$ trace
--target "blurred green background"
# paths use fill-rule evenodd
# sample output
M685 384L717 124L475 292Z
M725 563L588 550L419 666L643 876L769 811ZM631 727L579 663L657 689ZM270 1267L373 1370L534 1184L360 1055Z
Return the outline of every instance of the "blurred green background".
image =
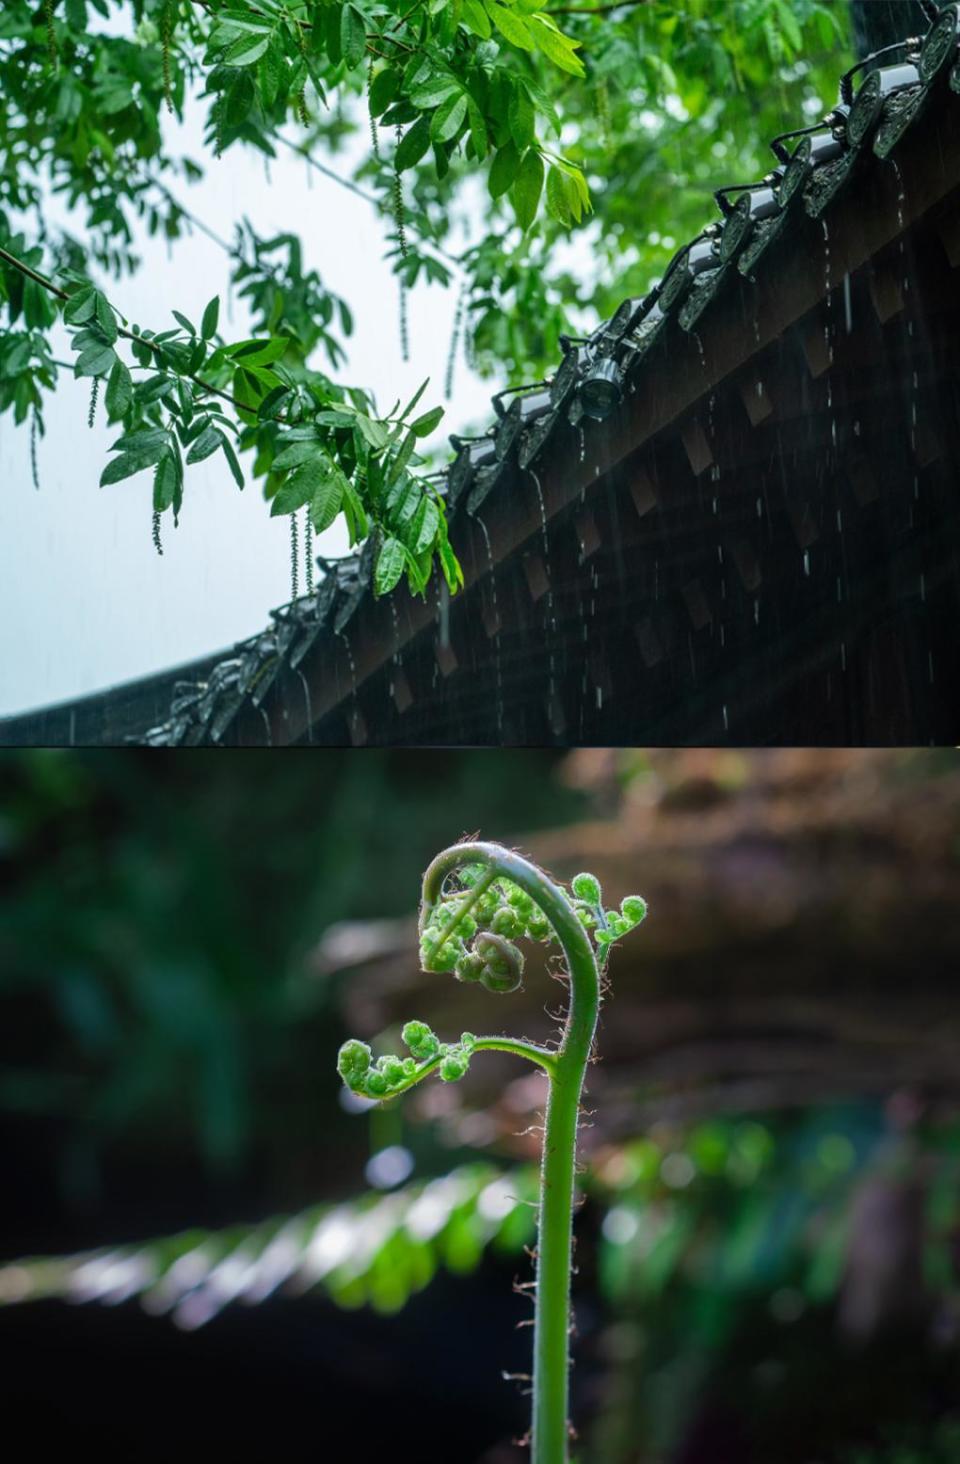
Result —
M652 752L594 749L572 754L488 751L254 754L7 753L0 756L0 1127L5 1183L0 1264L0 1344L42 1450L91 1444L111 1458L160 1459L188 1445L255 1459L281 1450L322 1457L344 1439L363 1460L391 1447L421 1462L513 1464L528 1403L500 1373L526 1370L528 1305L510 1283L528 1276L539 1085L496 1054L457 1086L430 1085L383 1111L343 1102L333 1062L345 1035L385 1040L411 1015L438 1026L547 1034L556 1000L534 964L523 993L474 1012L475 992L417 972L412 919L422 868L439 848L468 832L519 844L563 878L591 867L612 898L637 890L651 900L650 920L613 958L610 1000L588 1093L577 1258L574 1399L579 1464L936 1464L960 1459L960 1077L955 987L960 887L960 770L955 752Z

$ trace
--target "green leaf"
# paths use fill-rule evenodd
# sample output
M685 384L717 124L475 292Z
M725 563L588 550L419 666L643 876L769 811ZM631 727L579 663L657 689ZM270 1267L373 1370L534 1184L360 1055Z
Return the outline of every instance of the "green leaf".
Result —
M492 33L490 21L479 0L461 0L461 21L470 30L483 40L490 40Z
M75 364L75 371L77 376L103 377L109 374L117 358L111 346L95 344L85 349L79 355Z
M375 450L380 450L386 445L390 435L383 424L362 414L358 413L355 420L356 425L366 442Z
M273 460L271 467L272 471L285 471L299 466L317 457L321 451L319 441L315 436L307 440L291 442L284 446Z
M343 8L341 19L341 49L343 58L349 67L354 67L360 64L364 56L366 47L366 31L364 18L360 11L352 4L346 4Z
M210 456L218 449L222 440L222 434L219 429L209 423L202 430L189 449L186 460L188 464L198 463Z
M511 197L518 222L523 230L529 229L535 218L543 185L544 173L543 161L535 148L529 148L525 154L519 168L516 179L511 190Z
M267 49L270 38L269 34L247 35L239 37L227 50L223 59L226 65L239 68L252 66L257 62Z
M802 32L796 17L790 7L785 0L778 0L777 9L780 24L791 50L795 54L801 50L803 45Z
M176 461L171 453L161 459L156 468L153 481L153 507L156 512L163 512L173 504L176 494L178 477Z
M121 449L120 456L108 463L101 480L101 484L115 481L132 473L154 465L170 450L170 435L161 429L150 429L142 432L130 434L120 439ZM126 465L123 471L117 470L117 465L120 461Z
M440 521L440 514L437 505L433 499L427 498L418 517L419 521L415 541L413 547L413 553L418 554L433 547Z
M239 71L232 79L224 95L224 119L228 127L238 128L245 122L253 106L255 97L253 80L247 71Z
M444 414L443 406L438 406L419 416L410 424L412 432L418 437L426 437L436 428Z
M389 537L384 540L378 556L374 577L374 590L377 597L391 592L397 585L402 575L406 561L406 552L402 543L395 538Z
M528 23L511 10L493 0L484 0L486 12L503 37L511 44L519 48L530 51L535 49L534 42Z
M204 341L210 341L216 334L219 316L219 296L214 296L209 302L204 310L201 323L201 335Z
M310 502L317 487L324 475L324 465L320 460L313 458L293 471L280 487L271 502L271 516L277 516L294 512Z
M400 421L405 420L408 415L416 406L420 400L431 378L427 377L421 384L411 399L407 404L400 415Z
M468 114L473 145L478 160L481 161L485 158L489 145L487 127L482 113L479 107L472 97L468 97Z
M244 479L242 470L233 446L225 434L221 434L221 446L234 480L241 491L244 486Z
M111 369L105 395L108 418L115 419L123 417L131 405L133 398L133 385L131 373L125 363L117 356Z
M458 588L462 588L465 582L462 568L454 552L445 537L441 541L439 547L439 555L442 569L451 594L455 594Z
M424 115L404 134L397 148L395 162L398 171L405 171L420 161L430 146L430 119Z
M535 119L533 103L525 89L520 83L511 97L508 114L510 133L518 149L522 151L534 141Z
M581 43L572 41L563 35L552 22L548 22L541 14L528 17L528 25L538 48L560 69L575 76L582 77L586 74L582 61L574 53Z
M107 342L112 345L117 340L118 332L114 312L109 303L101 292L97 291L95 301L95 317L102 333Z
M192 336L196 336L196 330L192 323L185 315L173 308L171 313L187 333Z
M497 150L494 156L489 173L488 186L491 197L495 199L507 192L516 178L520 164L520 156L513 142L508 142Z
M437 143L444 143L454 138L459 131L467 113L467 97L462 93L452 97L440 106L434 114L431 125L431 139Z
M565 176L561 171L551 165L547 176L546 195L546 205L548 213L562 225L569 227L573 221L573 215L568 201L564 184Z
M391 66L386 66L375 73L369 87L369 106L371 117L380 117L398 96L400 83L400 75L396 69Z
M97 297L98 292L92 285L78 290L72 293L64 305L63 315L64 323L78 325L92 318L95 314Z
M460 83L449 76L438 75L429 79L413 91L410 97L412 104L420 110L432 109L449 98L458 94L461 90Z
M325 458L321 466L322 476L314 494L310 509L310 517L316 532L322 532L332 524L341 508L346 480L342 470L329 458Z
M145 467L153 464L138 462L132 455L122 454L108 462L101 475L99 482L100 488L122 480L140 471Z

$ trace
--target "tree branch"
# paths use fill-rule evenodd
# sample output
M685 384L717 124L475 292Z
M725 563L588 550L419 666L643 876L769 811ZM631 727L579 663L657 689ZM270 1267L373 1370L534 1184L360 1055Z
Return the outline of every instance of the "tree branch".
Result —
M614 0L614 3L609 3L596 6L573 6L551 7L547 9L546 13L551 15L584 14L605 14L616 10L648 4L651 0Z
M70 300L70 295L17 257L0 246L0 260L64 302ZM214 395L233 406L239 412L250 412L250 408L239 402L230 394L189 372L177 372L192 381L206 393ZM134 334L118 324L117 335L129 341L145 345L154 354L160 364L170 369L176 370L165 355L162 346L143 336Z

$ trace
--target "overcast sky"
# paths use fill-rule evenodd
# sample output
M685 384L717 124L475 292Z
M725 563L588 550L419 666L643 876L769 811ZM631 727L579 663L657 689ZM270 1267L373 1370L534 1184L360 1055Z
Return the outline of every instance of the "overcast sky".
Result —
M100 412L95 429L86 428L90 384L62 371L56 395L46 401L47 436L38 444L40 492L31 483L28 430L15 427L8 413L0 425L0 716L55 702L157 671L232 644L266 626L269 610L290 598L289 521L271 519L256 483L238 492L220 455L188 469L179 530L164 514L162 559L151 544L151 473L100 490L97 485L112 439ZM423 406L440 403L457 291L418 286L409 299L411 359L400 360L397 283L383 257L385 228L373 207L286 153L270 164L269 179L260 156L237 146L217 162L201 145L202 108L193 107L183 128L169 123L175 156L184 152L205 164L208 176L198 187L170 186L191 211L229 240L235 223L246 215L262 237L286 229L300 232L306 265L317 268L326 285L346 298L354 313L355 329L342 379L373 388L384 411L431 376ZM172 326L171 307L197 320L212 294L225 296L230 259L201 233L168 248L143 234L135 244L145 263L136 277L108 285L108 294L127 318L158 330ZM497 383L482 383L467 370L460 351L453 395L437 437L490 416L489 398ZM227 338L242 338L249 330L244 313L234 308L232 321L222 309L220 329ZM347 544L339 523L317 542L320 552L341 553ZM58 328L55 355L70 360L65 336ZM351 160L343 156L329 161L347 176ZM73 233L83 236L82 215L72 220ZM67 214L54 203L50 216L65 221Z

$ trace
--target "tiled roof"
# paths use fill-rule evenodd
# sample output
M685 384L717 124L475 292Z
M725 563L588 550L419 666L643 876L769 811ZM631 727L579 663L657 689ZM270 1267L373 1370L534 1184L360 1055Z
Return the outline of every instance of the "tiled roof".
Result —
M581 463L589 447L597 452L596 479L618 460L610 445L615 421L621 459L644 434L637 425L659 390L665 352L676 357L685 338L699 343L706 381L678 396L674 417L711 385L700 333L736 301L752 320L758 346L778 330L774 311L742 293L759 284L770 295L795 293L800 303L781 312L780 329L825 292L821 283L806 292L794 281L780 282L784 248L815 220L824 221L824 248L830 249L828 229L848 201L851 214L878 170L899 172L899 158L924 117L959 109L958 8L950 4L932 27L922 45L904 43L893 65L861 66L842 80L838 104L823 122L786 135L774 143L775 164L765 180L718 193L719 214L700 236L678 252L659 285L645 298L628 300L585 341L570 341L552 379L516 393L486 434L472 441L453 439L457 453L446 475L445 494L454 544L472 519L481 527L489 556L468 574L467 595L477 590L518 543L532 541L538 530L537 506L515 491L519 474L536 483L544 540L549 516L540 479L567 454L570 481L587 475L569 460L569 442L579 440ZM231 741L239 719L246 718L244 740L301 740L338 704L353 703L347 726L354 742L369 737L357 700L358 685L396 659L396 650L430 623L437 626L437 657L442 675L450 607L442 593L432 605L372 603L372 545L326 569L317 591L274 612L269 629L241 645L190 684L180 678L166 717L126 739L156 745L222 744ZM920 181L913 196L896 201L901 217L864 225L860 259L866 259L909 225L908 211L917 216L960 184L960 175ZM304 709L286 726L270 716L270 693L279 678L291 676L303 686ZM341 642L342 685L323 688L323 706L316 706L318 686L304 674L322 649ZM690 463L712 461L695 418L681 430ZM515 523L495 549L478 510L491 508ZM404 700L402 669L393 676L393 699L399 710ZM366 615L369 625L362 645L352 640L354 625ZM758 382L758 400L745 403L751 416L762 414L763 385ZM499 625L501 611L486 598L482 614ZM749 359L750 349L730 346L730 361ZM730 374L724 363L710 363L716 381ZM616 407L609 422L595 422L611 402ZM642 481L631 486L634 502L643 490ZM743 337L743 321L727 335ZM579 483L582 507L587 487Z

